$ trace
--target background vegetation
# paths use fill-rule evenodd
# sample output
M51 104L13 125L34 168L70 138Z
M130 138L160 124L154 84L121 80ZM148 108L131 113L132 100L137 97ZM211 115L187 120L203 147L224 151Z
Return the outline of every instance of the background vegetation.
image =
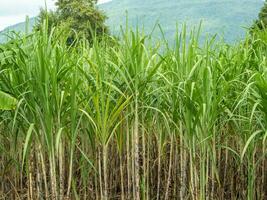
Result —
M99 9L104 11L108 18L106 22L109 28L111 33L119 34L121 24L125 29L126 13L126 9L128 13L128 25L132 27L133 29L138 25L140 29L144 27L147 34L150 34L157 21L160 23L164 30L166 39L167 38L171 44L176 32L176 28L177 24L186 23L190 30L202 20L203 24L201 39L203 41L205 40L206 34L217 34L225 38L226 42L233 43L245 37L246 30L241 27L250 27L254 19L256 19L261 7L264 5L262 0L211 0L168 0L167 2L163 0L134 0L112 0L112 1L104 4L96 5ZM25 25L19 24L17 26L13 26L6 29L2 34L0 32L0 42L4 40L3 33L13 30L24 32ZM160 40L161 34L157 28L154 33L154 37L158 37ZM32 28L37 18L33 18L30 22Z
M69 32L68 43L72 43L75 38L81 38L85 37L88 41L92 41L93 36L100 38L103 34L108 32L108 28L105 24L106 17L103 12L97 9L96 6L97 0L59 0L55 3L56 5L56 11L47 11L44 9L42 9L38 18L38 22L35 27L35 29L40 30L44 20L47 20L48 24L48 30L51 31L52 27L57 26L61 26L65 28L63 29L72 30Z
M255 22L254 26L256 26L256 28L263 29L264 29L267 24L267 3L266 0L258 16L258 18Z

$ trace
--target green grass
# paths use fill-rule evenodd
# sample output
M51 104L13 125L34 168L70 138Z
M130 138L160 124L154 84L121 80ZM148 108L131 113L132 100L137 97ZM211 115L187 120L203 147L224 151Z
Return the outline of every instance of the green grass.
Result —
M186 32L186 28L175 36L175 46L153 41L145 35L125 29L120 40L108 36L102 41L95 40L91 46L86 41L80 40L71 46L66 45L67 35L64 30L53 29L52 34L48 34L44 25L42 30L26 37L15 38L12 42L0 45L1 64L0 69L0 89L18 100L16 109L0 112L0 198L7 199L170 199L266 199L266 133L267 113L266 92L267 88L266 65L267 32L258 32L257 37L248 35L242 42L232 46L209 39L199 46L199 31Z

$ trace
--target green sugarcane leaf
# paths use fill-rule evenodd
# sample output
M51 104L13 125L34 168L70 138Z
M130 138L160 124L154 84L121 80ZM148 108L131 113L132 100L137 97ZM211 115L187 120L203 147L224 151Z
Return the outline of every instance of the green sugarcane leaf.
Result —
M17 103L17 99L8 94L4 92L0 91L0 110L12 110L16 108Z
M23 152L22 163L22 167L24 167L25 160L27 155L27 153L30 147L30 144L32 133L34 129L34 124L30 124L30 126L27 132L27 133L24 146Z

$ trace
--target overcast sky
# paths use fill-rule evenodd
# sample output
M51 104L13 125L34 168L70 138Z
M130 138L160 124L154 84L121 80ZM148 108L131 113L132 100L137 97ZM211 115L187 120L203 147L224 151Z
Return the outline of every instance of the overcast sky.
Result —
M26 14L30 17L33 17L39 14L40 7L45 7L45 0L0 0L0 31L4 29L5 27L21 22L25 21ZM46 0L47 7L48 9L52 9L56 6L54 6L55 0ZM99 0L99 3L104 3L109 1L111 0Z

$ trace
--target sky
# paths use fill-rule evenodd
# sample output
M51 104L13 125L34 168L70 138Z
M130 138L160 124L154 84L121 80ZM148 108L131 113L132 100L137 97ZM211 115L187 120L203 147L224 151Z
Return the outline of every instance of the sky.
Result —
M12 25L25 21L26 16L33 17L38 15L40 8L41 7L45 7L45 0L0 0L0 31L9 26ZM55 8L54 4L56 0L46 0L47 8L49 9L53 9ZM99 0L99 3L104 3L109 1L111 0Z

